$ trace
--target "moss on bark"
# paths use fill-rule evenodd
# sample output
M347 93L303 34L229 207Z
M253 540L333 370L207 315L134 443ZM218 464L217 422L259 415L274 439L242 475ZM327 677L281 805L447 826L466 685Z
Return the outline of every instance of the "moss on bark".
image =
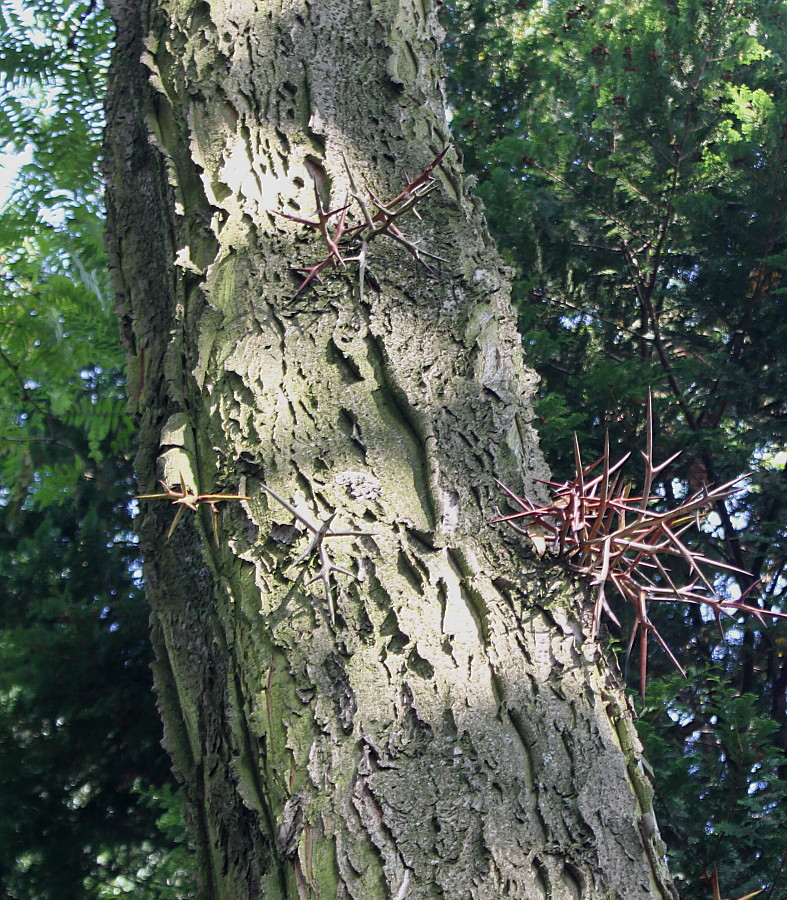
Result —
M280 215L314 218L317 191L326 210L346 205L354 181L385 199L400 193L403 174L423 171L449 141L439 85L439 27L432 3L415 1L126 2L114 5L119 34L108 112L107 164L110 248L140 419L139 481L144 490L181 472L195 491L243 494L251 499L220 505L217 543L208 509L186 517L168 542L171 508L147 504L140 525L158 657L156 673L168 748L185 788L199 852L205 898L627 898L673 897L657 835L648 820L629 711L598 647L581 634L582 598L551 566L487 523L501 499L495 476L536 495L545 470L530 423L534 376L525 367L509 301L508 275L490 243L479 210L464 190L460 163L451 150L433 172L439 187L401 225L421 247L441 258L429 271L398 243L381 235L368 246L369 281L336 266L298 298L290 267L314 265L326 251L314 232ZM311 553L304 521L359 535L330 536ZM339 568L312 582L327 560ZM297 509L299 520L266 487Z

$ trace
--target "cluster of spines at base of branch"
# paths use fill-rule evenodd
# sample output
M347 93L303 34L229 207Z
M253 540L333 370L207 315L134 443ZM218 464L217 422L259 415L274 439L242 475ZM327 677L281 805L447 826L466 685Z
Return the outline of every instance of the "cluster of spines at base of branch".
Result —
M349 196L341 207L328 211L324 209L316 177L313 173L316 213L316 219L308 219L281 212L277 215L317 231L328 252L324 258L312 266L291 266L290 271L302 273L303 279L290 302L296 299L315 281L319 282L321 273L330 266L346 271L350 263L358 266L361 296L366 283L376 290L379 282L368 267L368 246L376 237L387 237L406 249L431 276L437 274L428 261L445 262L442 258L419 247L395 223L409 211L418 217L417 205L438 186L432 174L450 148L444 147L415 179L411 179L405 174L405 188L389 202L382 202L370 188L366 187L365 193L358 188L347 159L342 156L350 187ZM351 197L359 208L362 222L348 226L347 218Z

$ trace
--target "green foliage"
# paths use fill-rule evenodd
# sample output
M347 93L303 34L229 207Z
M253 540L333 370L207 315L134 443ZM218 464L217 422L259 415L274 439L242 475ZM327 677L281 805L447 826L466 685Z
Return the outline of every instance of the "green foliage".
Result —
M717 506L693 544L696 551L754 574L718 579L717 590L734 598L762 578L754 599L764 607L785 610L787 443L787 318L783 316L787 254L787 3L768 0L600 0L593 2L510 0L452 0L447 6L452 125L486 206L490 225L508 261L519 269L514 291L528 358L543 377L537 409L545 451L559 482L572 476L574 430L587 459L601 457L605 432L609 432L613 457L644 448L645 397L654 391L657 459L683 452L655 486L667 509L706 483L719 484L751 471L739 495ZM785 785L787 659L778 651L787 633L784 623L766 627L755 620L727 620L722 635L699 612L662 606L654 621L679 659L716 660L734 695L757 697L755 718L774 720L767 780L775 797ZM749 770L736 783L717 782L735 793L706 825L715 835L744 829L750 847L758 847L758 885L783 878L770 896L787 896L781 867L787 847L777 847L781 821L774 806L752 809L764 772ZM662 711L661 728L676 762L693 756L691 742ZM694 809L696 767L687 765L685 781L669 792L665 804ZM727 896L740 896L756 880L750 868L737 879L730 863L720 884ZM690 860L697 845L672 832L673 857ZM701 867L680 864L689 873L685 896L711 895L697 886ZM648 671L671 679L665 655L652 651ZM638 666L630 666L630 680L636 689ZM714 743L719 765L726 750ZM719 867L727 865L719 844Z
M122 358L103 248L98 160L103 86L110 38L107 14L95 6L43 0L30 4L0 3L0 147L26 155L14 194L0 214L0 562L5 576L0 601L0 894L18 900L59 900L113 897L127 892L151 900L179 900L191 894L187 849L152 693L147 622L129 500L134 491L130 462L133 432L125 412Z
M469 168L484 175L479 189L503 249L523 273L516 287L524 333L534 361L543 367L548 393L563 395L574 412L579 400L586 415L581 444L601 446L604 425L620 443L642 419L648 384L661 396L662 432L691 418L695 427L680 427L681 449L699 452L720 418L746 417L771 440L785 436L774 417L783 413L781 382L785 325L778 313L780 289L767 274L779 266L785 205L783 53L780 4L647 3L553 4L499 3L454 3L454 28L468 32L452 44L455 125ZM744 457L718 464L718 477L731 477L749 462ZM569 459L569 427L563 443L551 452L556 468ZM762 341L773 350L769 367L760 372ZM752 17L757 19L759 39L750 37ZM755 284L759 265L767 270Z
M0 85L3 97L0 107L0 150L29 151L31 160L24 168L15 200L17 211L25 215L27 223L51 221L53 211L60 218L67 212L80 214L85 208L95 213L100 209L101 182L97 164L101 138L103 89L109 58L111 28L107 12L95 2L68 3L63 0L40 0L23 3L18 0L5 0L0 7ZM22 238L32 233L17 219ZM8 227L13 223L7 215L3 226Z
M697 896L692 891L716 864L722 889L733 897L759 889L765 871L784 861L787 826L787 782L773 776L787 761L774 739L779 725L761 712L757 696L737 693L724 670L709 665L691 673L688 682L676 676L659 682L639 710L639 728L647 756L658 773L656 803L663 835L673 850L672 870L679 887L688 896ZM763 820L769 823L767 830L750 825ZM677 742L685 748L681 755L673 752ZM784 890L777 891L772 896L784 896Z
M140 803L135 791L168 782L168 764L159 748L160 728L151 698L147 620L139 589L130 582L130 568L138 566L126 502L130 485L127 465L113 462L73 488L57 505L26 510L11 523L11 508L0 508L0 557L5 575L0 617L0 868L5 895L19 899L102 897L100 884L121 875L139 880L136 872L163 843L155 829L156 812ZM151 898L173 896L145 886L140 880L140 894Z

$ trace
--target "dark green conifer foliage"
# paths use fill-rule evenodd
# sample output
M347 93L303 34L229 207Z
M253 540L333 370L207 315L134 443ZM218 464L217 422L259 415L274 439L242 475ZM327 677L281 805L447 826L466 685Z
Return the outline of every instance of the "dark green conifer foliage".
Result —
M621 453L641 449L647 390L654 391L658 459L683 451L659 485L666 505L706 483L721 483L751 470L741 494L692 536L696 547L764 579L758 601L765 607L785 609L785 510L787 506L787 319L783 314L787 269L787 6L784 2L724 0L581 1L453 0L448 4L450 87L454 128L469 170L477 174L493 232L519 275L515 288L529 360L541 374L540 427L545 450L559 479L573 474L572 431L577 430L586 460L601 455L605 430ZM676 871L687 897L712 896L699 880L717 864L723 894L732 897L776 882L770 897L787 897L785 826L787 631L783 624L723 622L724 638L698 611L677 606L660 610L658 626L692 676L688 683L675 682L660 651L653 651L649 669L666 680L649 684L642 724L656 772ZM742 575L719 585L734 594L749 587L753 579Z
M87 900L130 891L144 900L187 897L189 888L178 809L152 692L146 606L135 572L139 567L129 505L135 490L131 475L132 428L126 416L121 352L102 243L101 186L97 168L104 73L110 37L105 14L94 4L0 3L0 150L26 154L13 198L0 213L0 672L0 895L17 900Z

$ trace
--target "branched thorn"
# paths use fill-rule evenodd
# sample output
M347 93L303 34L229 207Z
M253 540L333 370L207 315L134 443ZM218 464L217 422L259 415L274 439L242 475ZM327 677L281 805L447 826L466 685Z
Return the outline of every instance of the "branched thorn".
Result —
M361 582L361 577L335 564L329 554L324 542L329 538L365 536L369 533L356 531L332 531L332 524L338 512L333 513L326 519L318 524L313 523L288 502L264 483L259 485L310 532L312 536L309 544L302 554L291 565L304 567L298 577L298 581L303 578L312 557L316 555L319 561L319 573L306 582L307 586L318 580L322 582L330 613L331 623L335 625L335 611L331 586L331 575L336 572Z
M427 259L445 263L442 258L421 248L394 223L409 211L419 217L415 206L438 186L431 174L449 150L446 146L414 180L405 175L405 188L389 202L382 202L368 186L366 190L371 206L357 185L346 158L344 164L350 186L350 194L360 210L361 222L349 227L347 223L348 202L334 210L324 211L316 179L314 185L316 208L316 219L307 219L287 213L276 213L280 216L317 231L327 248L327 255L317 263L309 267L291 266L290 271L303 273L304 277L291 301L300 296L313 281L320 281L320 274L330 265L346 270L349 263L358 264L361 295L366 281L376 288L377 280L368 269L367 250L369 243L379 236L387 237L406 249L430 275L436 274Z
M672 510L659 511L651 507L658 498L651 495L654 479L672 463L678 454L656 466L653 462L652 408L649 398L647 421L647 450L643 454L645 469L642 496L631 495L631 484L622 482L620 470L630 454L611 465L608 438L602 456L588 467L584 466L576 436L574 442L575 476L565 483L546 482L552 493L551 503L538 505L497 482L518 511L498 517L494 522L507 524L532 540L539 556L549 550L594 587L593 637L597 632L602 612L619 625L606 596L610 586L633 608L635 622L628 648L640 636L640 682L643 693L646 682L648 636L652 636L682 674L684 670L647 614L649 602L675 601L708 606L717 620L740 613L787 618L786 614L754 605L746 600L755 583L736 600L719 597L706 570L710 568L747 575L740 569L691 549L681 538L686 530L700 523L700 515L730 496L746 475L714 488L705 487ZM680 560L688 571L688 584L678 584L670 562Z
M185 510L189 509L195 512L200 504L205 503L210 507L214 535L217 545L219 541L218 534L218 518L217 503L225 501L234 501L249 500L249 497L242 495L214 494L195 494L187 488L183 474L180 473L180 491L173 490L165 481L160 482L164 489L164 493L136 495L136 499L168 499L178 508L172 523L167 534L167 540L172 536Z

